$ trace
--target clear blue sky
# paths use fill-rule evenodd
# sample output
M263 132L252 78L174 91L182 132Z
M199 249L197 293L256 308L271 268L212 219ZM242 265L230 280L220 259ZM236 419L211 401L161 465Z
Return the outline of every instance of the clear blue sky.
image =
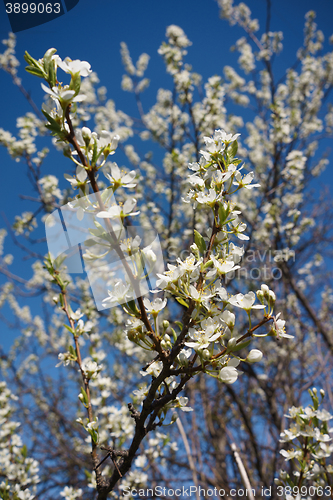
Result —
M102 84L109 89L109 96L119 102L119 106L133 111L132 103L126 104L129 96L120 91L122 69L119 48L120 41L126 41L135 60L140 53L146 52L151 55L150 67L147 76L156 81L152 88L155 89L163 83L165 75L162 59L156 52L164 37L166 27L170 24L176 24L182 27L193 44L189 51L189 60L195 69L206 78L215 73L221 73L223 65L234 62L236 56L229 53L229 47L243 32L238 28L230 28L227 22L219 19L217 3L213 0L80 0L75 8L63 16L41 26L17 33L17 52L24 65L23 56L25 49L36 58L41 57L49 47L56 47L61 57L69 56L73 59L88 60L99 76ZM316 9L318 24L327 36L332 34L333 0L272 0L272 29L284 31L284 50L282 60L292 64L297 49L302 41L304 14L311 9ZM11 89L9 79L2 75L0 84L1 94L6 96L2 109L2 116L11 128L15 124L16 108L11 105L16 94ZM38 79L23 74L23 83L31 91L36 101L40 104L42 96ZM249 0L248 4L255 16L264 24L266 5L266 0ZM0 34L2 39L6 36L10 28L3 3L0 7ZM19 106L24 105L23 98L18 102Z
M163 61L156 51L165 37L166 26L176 24L182 27L193 44L188 51L188 62L192 64L194 70L202 74L205 82L212 74L221 74L224 64L234 64L237 56L229 51L230 46L244 33L240 28L232 27L225 21L220 19L217 3L213 0L80 0L77 6L65 15L41 26L17 33L17 55L22 64L20 74L24 86L31 94L38 106L42 104L43 94L39 79L25 73L23 56L25 49L36 58L41 58L48 48L55 47L62 58L68 56L89 61L99 76L101 85L108 87L108 97L115 100L117 107L132 115L135 111L134 96L122 91L120 85L123 72L119 50L121 40L127 43L134 61L143 52L150 54L151 58L146 76L151 79L151 87L146 94L146 104L153 104L157 89L162 86L167 86ZM282 30L284 34L284 51L276 61L277 74L295 61L296 51L302 43L303 37L304 14L312 8L317 12L317 22L327 38L332 34L333 0L272 0L272 30ZM34 208L27 202L19 201L19 194L31 194L31 189L27 184L24 164L12 162L6 151L1 147L0 152L1 178L0 189L0 227L4 227L1 212L5 212L7 218L11 224L16 214ZM24 98L12 84L9 75L0 72L1 114L0 126L15 133L16 118L31 110ZM264 26L266 13L266 0L248 0L248 4L253 14ZM45 166L45 173L54 171L61 179L65 170L70 171L73 167L69 161L59 164L50 158ZM0 6L0 38L6 38L10 27L3 2Z
M157 50L165 35L166 26L176 24L182 27L193 44L189 49L188 61L193 65L194 70L202 74L205 80L213 74L221 74L224 64L235 64L235 54L229 52L230 45L243 35L243 31L235 26L231 28L227 22L219 19L217 3L213 0L80 0L77 6L63 16L41 26L17 33L17 53L22 65L21 74L24 85L38 105L42 104L43 93L40 87L40 80L25 73L23 56L25 49L36 58L42 57L48 48L55 47L62 58L68 56L89 61L94 71L98 73L101 83L108 88L108 96L115 100L117 107L131 114L135 108L133 96L121 91L120 84L123 72L119 50L120 42L125 41L128 45L134 60L143 52L147 52L151 57L147 75L151 80L151 89L147 91L145 99L148 105L153 103L158 87L166 85L163 59L157 54ZM333 0L272 0L272 30L282 30L284 34L284 53L275 61L278 71L294 62L296 50L301 45L304 19L304 14L311 9L317 10L317 23L327 37L332 34ZM0 81L0 89L2 100L0 126L15 132L16 117L30 110L24 98L11 84L10 77L1 72ZM6 175L6 189L0 188L3 201L8 199L8 184L13 182L13 167L20 173L14 178L13 193L21 192L26 186L21 164L12 164L4 150L0 150L0 160L2 168L2 175ZM264 25L266 12L266 0L248 0L248 4L256 18ZM5 38L10 30L10 26L3 3L0 3L0 38Z

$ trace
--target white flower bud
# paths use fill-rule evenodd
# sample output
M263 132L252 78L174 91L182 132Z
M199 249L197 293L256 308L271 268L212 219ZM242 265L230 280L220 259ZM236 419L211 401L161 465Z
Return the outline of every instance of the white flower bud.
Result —
M228 366L222 368L218 376L221 381L225 383L231 384L235 382L237 380L238 376L238 372L236 368L232 366L228 367Z
M237 341L235 337L234 337L230 339L229 340L227 346L228 349L233 349L231 348L235 347Z
M186 353L180 352L178 356L177 357L180 365L185 366L189 365L188 364L188 359L185 354Z
M91 134L91 130L87 127L83 127L81 133L82 131L82 136L85 141L89 139L90 142Z
M190 247L191 251L196 258L199 259L200 257L200 253L197 245L195 244L197 243L193 243Z
M148 249L144 252L146 257L150 263L155 263L157 259L156 255L153 251L152 249Z
M262 290L258 290L256 293L258 299L262 304L263 302L264 296L264 292L263 294Z
M202 352L202 358L206 360L210 359L211 357L211 355L208 349L203 349Z
M166 344L165 340L163 340L160 342L161 348L166 350L168 348L167 346L167 342Z
M249 353L246 359L247 362L252 363L258 362L262 359L263 355L263 354L260 350L256 349L252 349Z

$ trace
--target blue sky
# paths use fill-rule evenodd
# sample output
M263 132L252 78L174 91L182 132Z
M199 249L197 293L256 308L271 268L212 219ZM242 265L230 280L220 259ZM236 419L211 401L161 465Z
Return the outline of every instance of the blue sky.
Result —
M193 66L205 79L215 73L221 73L222 67L235 61L235 55L229 52L230 45L244 32L236 27L230 28L227 22L219 19L217 3L213 0L124 0L120 2L113 0L80 0L75 8L63 16L41 26L17 33L17 52L24 65L23 56L25 49L36 58L41 57L49 47L56 47L61 57L69 56L73 59L88 60L99 76L102 84L108 87L110 96L118 102L120 107L127 107L128 94L121 93L120 86L122 70L119 48L120 41L126 41L135 60L143 51L151 55L150 67L147 76L156 82L152 88L156 88L164 82L165 75L162 59L157 53L157 49L164 38L166 27L171 24L176 24L182 27L193 44L189 51L189 61ZM333 3L326 0L301 0L272 0L272 29L284 31L284 53L277 61L278 67L282 59L284 64L293 64L296 51L302 40L304 14L312 8L316 10L318 24L328 37L332 32ZM16 94L11 92L9 79L2 76L0 86L1 92L6 92L5 111L3 115L9 126L14 125L16 116L12 102ZM23 73L23 83L39 104L43 95L38 88L39 80ZM265 24L266 0L250 0L248 3L255 17ZM3 4L1 5L0 26L1 39L5 38L10 28ZM18 103L23 104L23 97ZM133 109L130 102L129 109Z
M239 27L232 27L225 21L220 19L216 0L93 0L80 0L77 6L63 16L41 26L17 33L17 56L21 62L20 75L23 84L40 108L44 93L40 87L41 80L25 73L23 56L25 49L35 58L41 58L48 48L55 47L62 58L69 56L73 59L88 60L100 78L100 84L108 87L108 97L115 100L117 107L132 115L135 111L134 96L122 91L120 85L123 72L120 54L120 41L126 41L134 61L143 52L147 52L151 58L146 76L151 79L151 88L145 93L144 102L147 106L153 104L158 87L168 86L163 60L156 52L165 36L166 27L172 23L182 27L193 44L188 50L187 62L191 63L194 70L202 74L204 81L214 74L222 74L223 66L227 64L235 65L237 56L228 49L244 33ZM333 2L325 0L272 0L272 18L271 29L284 31L284 51L276 60L276 72L278 76L295 61L295 55L303 40L304 14L312 8L317 12L317 22L327 38L332 34ZM12 161L4 149L0 149L1 180L0 185L0 227L4 226L3 213L11 224L16 214L33 209L28 202L19 200L19 194L32 194L26 180L25 165ZM0 126L15 133L16 118L30 111L29 105L17 89L12 85L10 76L1 72L0 89L2 100ZM45 165L46 174L54 171L62 180L64 171L72 171L72 164L68 161L60 162L50 158ZM253 14L264 26L266 14L266 0L248 0L248 4ZM2 2L0 8L0 38L5 39L11 28Z
M132 115L135 108L133 96L121 90L120 85L123 72L119 50L121 40L128 44L134 62L142 52L147 52L151 58L146 76L151 79L151 86L144 96L144 101L147 106L153 104L158 87L167 85L163 61L156 51L165 37L166 26L176 24L182 27L193 44L189 49L187 61L193 65L194 70L202 74L204 81L213 74L221 74L224 64L235 64L236 55L228 49L244 33L239 27L230 27L227 22L219 18L218 7L215 0L125 0L121 1L109 0L80 0L77 6L63 16L43 25L17 33L17 55L22 64L20 74L24 85L39 107L42 103L43 95L39 79L25 73L23 56L25 49L36 58L41 58L48 48L55 47L62 58L69 56L73 59L88 60L99 76L101 84L108 88L108 97L114 99L118 108ZM282 30L284 34L284 49L282 55L276 59L276 70L278 75L295 61L295 53L302 42L303 34L304 14L312 8L317 11L317 21L327 38L332 32L333 2L325 0L278 0L272 0L272 30ZM0 126L15 133L16 117L30 110L24 98L12 84L9 76L1 72L0 89L2 98L1 121ZM0 150L3 180L1 191L3 201L8 199L10 183L14 194L21 192L26 186L22 164L13 164L4 150ZM266 0L249 0L248 5L263 27L265 22L266 10ZM0 39L5 38L10 28L4 5L0 4ZM19 171L13 180L13 169Z

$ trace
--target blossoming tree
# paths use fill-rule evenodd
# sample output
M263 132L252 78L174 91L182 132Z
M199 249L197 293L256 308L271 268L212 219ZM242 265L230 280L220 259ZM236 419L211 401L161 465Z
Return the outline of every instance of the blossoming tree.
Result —
M174 88L158 90L156 103L146 112L140 98L150 83L145 76L150 56L142 54L135 65L124 42L120 46L125 69L121 88L135 96L137 119L117 110L114 101L108 100L88 62L61 58L53 47L42 57L25 53L28 77L40 78L45 101L40 112L19 80L14 35L9 36L0 64L26 96L33 109L17 120L18 135L0 128L0 141L12 158L25 164L38 195L35 209L17 216L9 233L33 261L32 274L26 281L11 269L12 255L3 253L0 270L6 279L1 290L1 305L5 313L10 309L20 332L9 351L1 350L1 381L0 490L3 499L53 498L59 494L66 499L135 497L139 489L193 484L196 495L199 487L219 491L245 487L261 498L268 487L272 498L309 498L311 487L332 497L332 448L328 425L331 415L321 405L325 389L330 389L333 342L331 325L332 291L328 274L320 271L331 242L330 200L310 197L313 180L329 164L325 154L320 154L320 140L332 136L333 114L329 99L333 81L333 52L322 52L324 34L316 28L314 12L306 14L304 42L293 67L285 70L284 78L276 81L273 62L282 49L282 32L270 32L269 15L263 33L245 3L234 6L231 0L218 0L221 16L245 31L237 43L239 69L224 67L224 76L211 76L206 83L185 61L190 42L180 27L171 25L159 50ZM61 235L53 230L66 222L65 205L74 216L72 232L89 220L81 256L90 281L72 274L73 256L47 253L45 239L33 246L40 223L61 249ZM43 164L50 154L57 155L61 169L53 175L43 175ZM144 235L157 234L166 269L157 269L158 251L152 242L144 245ZM312 406L303 407L308 389L315 383L323 389L310 391ZM28 295L42 298L41 306L26 304ZM237 106L249 108L245 125ZM117 155L125 152L127 165L121 169ZM116 273L109 265L115 257L120 263ZM285 413L296 422L286 430ZM285 442L295 443L293 449L279 451ZM53 153L43 146L46 140L56 148ZM146 154L135 151L140 139ZM68 186L57 178L60 171Z

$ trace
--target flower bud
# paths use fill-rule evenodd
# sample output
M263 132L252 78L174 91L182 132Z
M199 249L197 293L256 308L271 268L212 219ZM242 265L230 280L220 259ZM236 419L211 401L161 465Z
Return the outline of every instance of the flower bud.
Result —
M247 362L252 363L258 362L262 359L263 355L263 354L260 350L256 349L252 349L249 353L246 359Z
M169 326L169 321L167 320L163 320L163 323L162 324L164 329L166 330Z
M167 342L166 344L165 340L162 340L160 343L162 349L166 350L168 348L167 346Z
M91 130L87 127L83 127L81 131L82 135L82 137L87 147L89 145L91 138L91 134L92 136Z
M127 336L130 341L136 343L137 341L137 336L138 338L137 331L135 329L131 329L127 331Z
M195 244L197 243L193 243L190 247L191 251L196 258L197 259L201 258L200 257L200 253L197 245Z
M188 364L188 359L184 353L182 352L181 351L177 357L180 365L185 366L189 365Z
M263 294L262 290L258 290L256 293L258 300L262 303L263 303L264 297L264 292Z
M146 258L147 258L150 263L155 263L157 259L156 254L152 251L154 250L148 249L145 253Z
M82 135L83 139L89 138L90 140L91 134L91 130L87 127L83 127L82 130Z
M210 359L211 357L211 355L208 349L203 349L201 355L202 353L202 358L206 360Z
M235 337L234 337L230 339L229 340L227 345L227 349L231 349L230 350L235 347L237 341Z

